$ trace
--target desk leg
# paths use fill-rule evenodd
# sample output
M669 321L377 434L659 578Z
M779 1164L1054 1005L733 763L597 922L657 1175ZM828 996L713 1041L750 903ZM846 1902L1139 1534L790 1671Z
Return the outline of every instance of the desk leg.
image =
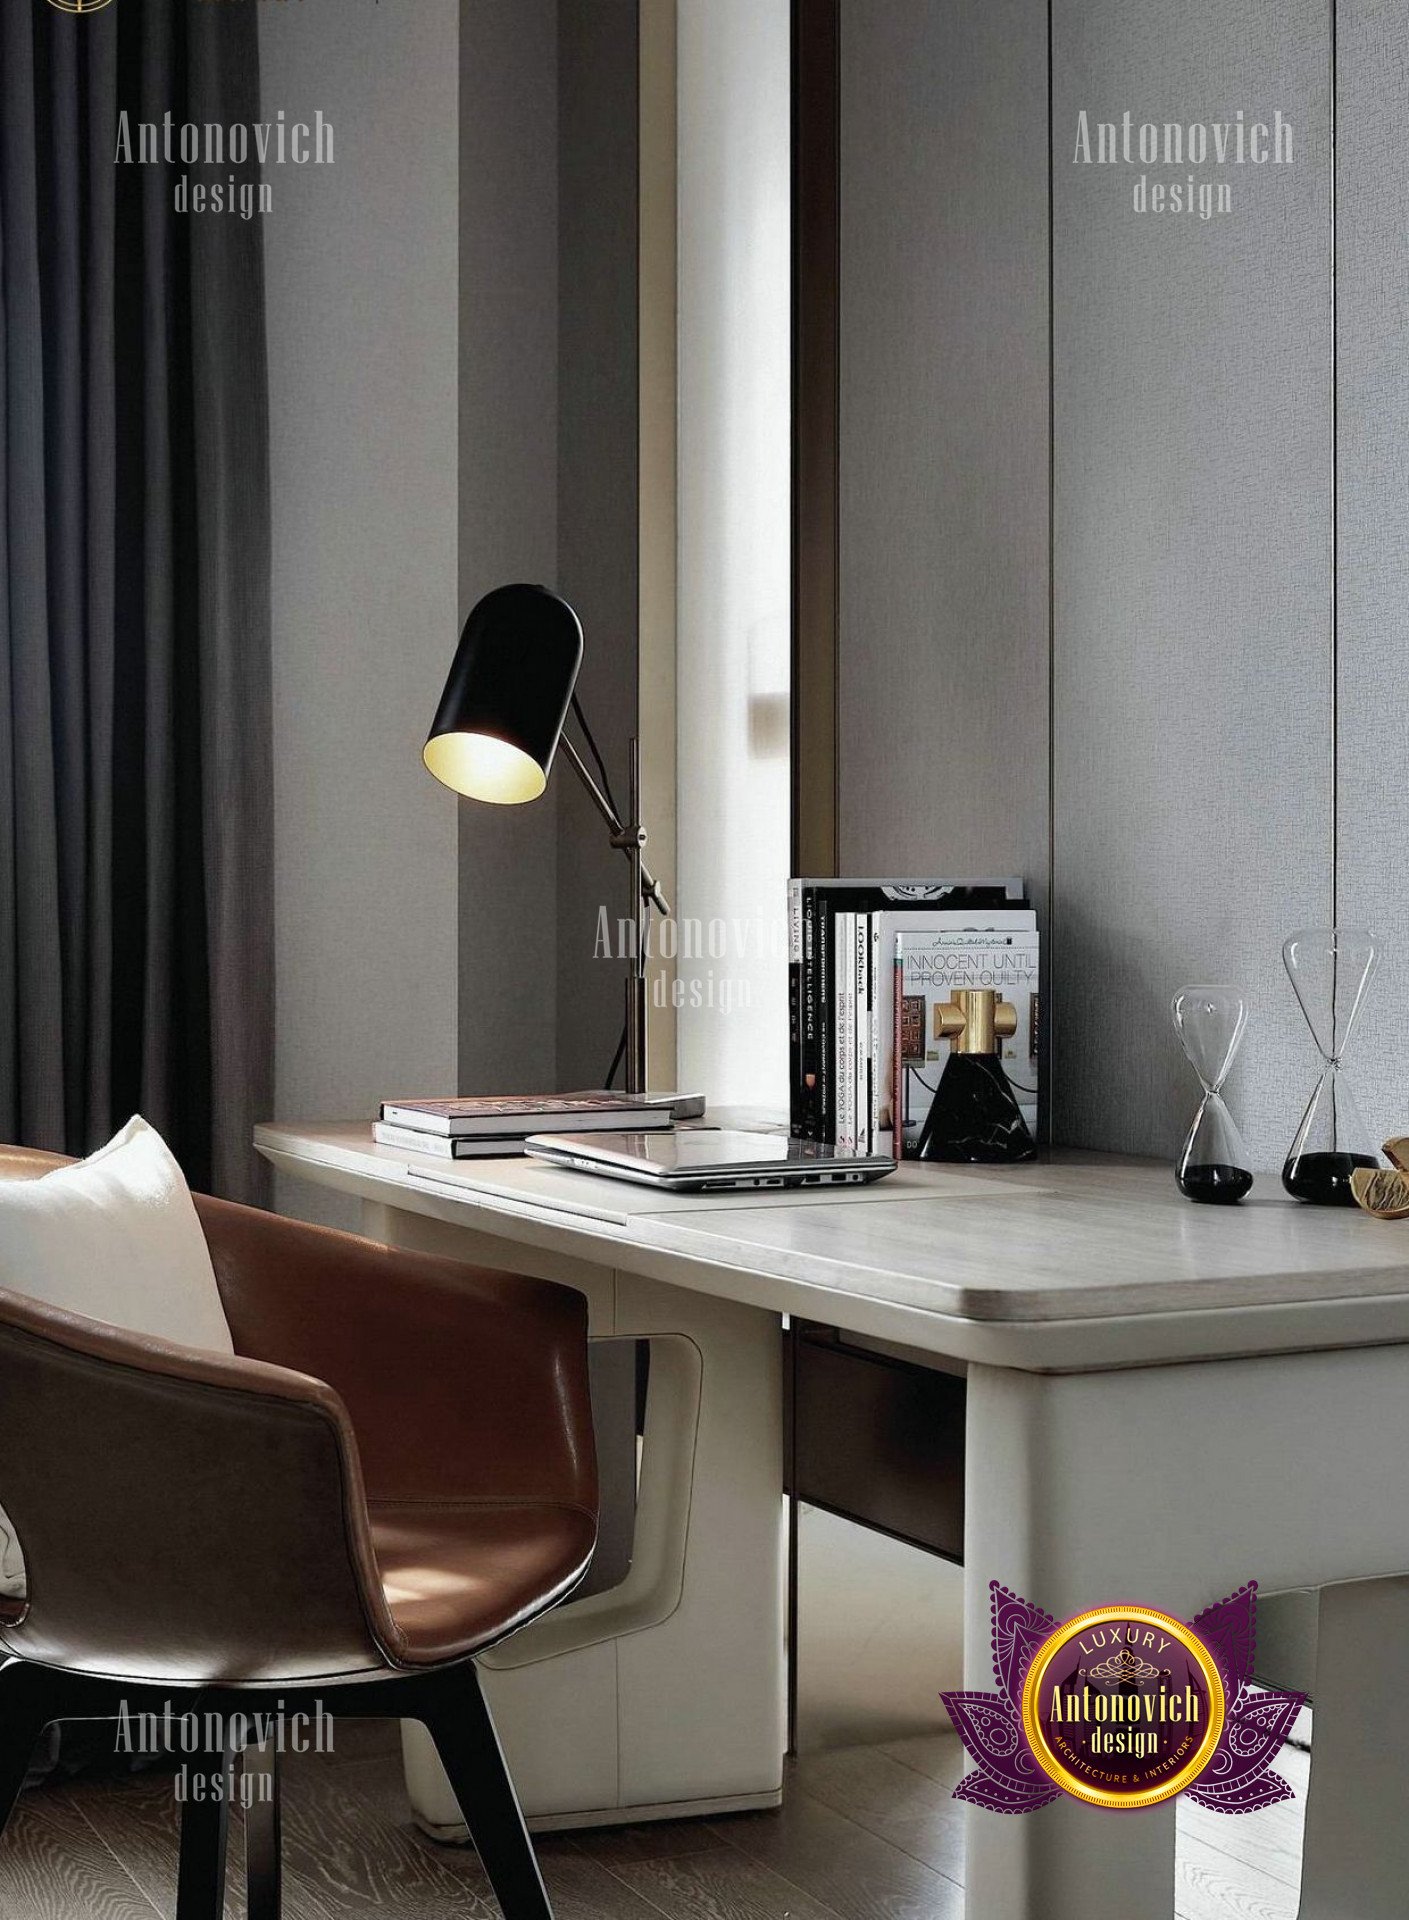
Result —
M1148 1483L1126 1472L1123 1435L1095 1433L1079 1461L1052 1461L1047 1406L1068 1385L1064 1380L977 1367L970 1370L968 1392L965 1549L965 1686L993 1690L989 1583L993 1578L1063 1618L1091 1604L1128 1597L1169 1604L1158 1583L1149 1591L1131 1554L1158 1523L1148 1508ZM966 1808L965 1910L970 1920L1173 1920L1175 1815L1171 1804L1134 1814L1115 1814L1065 1798L1035 1812L1014 1817ZM1089 1481L1090 1497L1044 1506L1054 1467ZM1099 1382L1102 1376L1078 1376L1083 1383Z
M1320 1600L1311 1784L1307 1808L1300 1920L1402 1920L1409 1902L1409 1763L1404 1744L1403 1716L1409 1697L1409 1580L1390 1579L1324 1588Z
M1409 1346L1294 1354L1052 1377L979 1367L969 1373L966 1508L966 1685L990 1689L988 1582L994 1578L1060 1616L1119 1599L1143 1600L1186 1619L1252 1578L1268 1593L1296 1587L1323 1588L1302 1920L1385 1920L1404 1914L1409 1872L1409 1770L1395 1717L1409 1691L1409 1506L1402 1463L1409 1454ZM1172 1808L1117 1815L1062 1800L1032 1815L1007 1817L968 1813L967 1910L973 1920L1170 1920L1174 1901Z
M781 1344L778 1315L466 1232L453 1224L387 1210L370 1215L367 1230L381 1240L561 1279L587 1293L591 1331L596 1338L652 1340L651 1390L642 1458L634 1558L625 1581L569 1602L483 1658L480 1671L522 1805L534 1828L557 1828L774 1806L781 1798L784 1743ZM445 1840L465 1838L464 1822L423 1728L408 1722L403 1730L411 1802L423 1826Z

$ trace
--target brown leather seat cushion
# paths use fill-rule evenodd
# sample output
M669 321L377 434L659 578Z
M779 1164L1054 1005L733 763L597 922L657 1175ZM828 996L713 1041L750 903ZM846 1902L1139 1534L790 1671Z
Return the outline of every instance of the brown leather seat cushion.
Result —
M73 1163L63 1156L15 1146L0 1145L0 1179L27 1179L38 1178L59 1167Z
M595 1542L595 1517L578 1507L546 1503L481 1501L374 1503L369 1506L374 1550L391 1614L405 1642L397 1651L407 1663L428 1664L457 1658L503 1636L561 1598L583 1575Z

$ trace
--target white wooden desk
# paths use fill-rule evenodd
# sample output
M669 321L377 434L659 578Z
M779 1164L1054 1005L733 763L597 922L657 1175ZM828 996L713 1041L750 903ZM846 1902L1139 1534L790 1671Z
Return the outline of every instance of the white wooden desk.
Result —
M1061 1615L1111 1599L1143 1600L1186 1617L1253 1577L1265 1591L1323 1587L1304 1920L1387 1920L1404 1912L1409 1876L1409 1769L1401 1723L1409 1695L1409 1477L1409 1228L1294 1205L1264 1179L1241 1209L1200 1209L1181 1200L1168 1169L1089 1155L1005 1171L905 1169L875 1188L753 1196L668 1196L519 1160L451 1164L372 1146L366 1125L261 1127L257 1144L279 1168L359 1197L372 1236L568 1279L588 1292L595 1334L651 1336L661 1400L647 1422L636 1560L623 1588L568 1606L509 1645L491 1679L511 1758L542 1825L771 1803L779 1796L782 1747L780 1319L795 1313L968 1369L965 1506L966 1684L991 1687L986 1586L994 1578ZM1028 1817L968 1814L966 1881L973 1920L1169 1920L1173 1912L1173 1808L1117 1817L1063 1801Z

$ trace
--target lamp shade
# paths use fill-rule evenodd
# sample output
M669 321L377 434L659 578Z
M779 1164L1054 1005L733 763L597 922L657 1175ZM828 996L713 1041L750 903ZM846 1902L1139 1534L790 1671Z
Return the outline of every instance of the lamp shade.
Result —
M571 605L544 587L520 584L501 587L481 598L467 618L423 755L427 768L441 783L468 797L503 805L535 800L544 791L581 662L583 647L581 626Z

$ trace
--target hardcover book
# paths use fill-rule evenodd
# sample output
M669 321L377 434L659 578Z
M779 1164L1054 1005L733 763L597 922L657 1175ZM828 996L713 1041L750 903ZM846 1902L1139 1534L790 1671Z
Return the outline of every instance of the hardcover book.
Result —
M608 1091L507 1097L482 1096L447 1099L410 1099L382 1102L381 1121L424 1133L449 1137L511 1135L525 1136L549 1126L556 1132L601 1129L632 1130L671 1126L674 1114L669 1104L653 1104L637 1096Z
M788 900L790 1031L790 1125L797 1137L836 1140L836 962L833 921L840 910L860 915L883 911L906 912L940 908L1025 908L1025 884L1017 877L970 879L838 878L791 879Z
M1017 1012L1016 1034L1001 1041L1000 1059L1029 1131L1037 1138L1039 1031L1039 937L1036 931L1011 930L979 934L964 932L898 932L894 943L891 1059L888 1063L896 1158L908 1157L917 1146L930 1105L950 1056L949 1040L936 1036L935 1012L957 989L993 987Z
M380 1121L373 1123L372 1134L375 1143L402 1151L431 1155L438 1158L458 1160L523 1155L525 1135L496 1135L487 1137L447 1136Z
M901 913L887 911L871 915L874 986L873 1042L877 1064L877 1093L874 1142L877 1151L893 1151L893 1099L895 1044L895 961L897 936L902 935L920 945L932 935L960 936L960 944L982 945L991 933L1036 935L1036 915L1030 907L1016 908L930 909ZM1011 1076L1022 1049L1010 1041L1006 1062ZM1033 1112L1036 1105L1035 1055L1031 1077L1024 1068L1018 1078L1031 1079ZM1020 1106L1027 1096L1018 1093Z

